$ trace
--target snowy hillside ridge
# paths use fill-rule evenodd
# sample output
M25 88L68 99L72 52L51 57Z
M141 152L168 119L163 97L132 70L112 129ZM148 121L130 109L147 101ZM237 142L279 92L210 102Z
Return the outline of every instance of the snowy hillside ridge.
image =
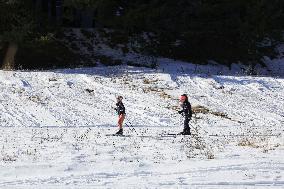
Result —
M283 78L239 76L233 76L213 75L209 72L215 72L220 68L209 67L198 74L187 74L196 71L194 66L182 62L177 65L169 63L165 60L158 70L123 66L75 69L57 70L46 72L9 72L1 71L0 78L1 86L1 95L2 107L1 126L56 126L109 125L115 121L113 107L115 103L115 96L120 95L125 96L128 118L135 125L168 126L170 121L176 125L177 117L175 110L178 105L178 95L187 93L193 106L204 106L213 111L221 112L240 122L255 124L262 126L269 125L280 125L283 118ZM272 114L267 118L258 116ZM155 114L160 116L150 116ZM87 90L95 90L92 92Z
M284 188L284 138L283 134L284 114L284 78L240 76L227 73L224 68L222 75L215 75L214 67L208 67L208 71L197 72L193 65L180 62L172 65L169 59L162 59L157 69L140 68L127 66L102 67L31 72L17 71L12 72L0 71L0 148L0 188L160 188ZM187 94L195 112L190 123L193 136L163 137L168 133L176 133L182 131L182 117L176 112L179 108L178 98L183 93ZM117 131L117 116L114 110L116 95L123 95L127 115L124 127L125 137L105 136Z

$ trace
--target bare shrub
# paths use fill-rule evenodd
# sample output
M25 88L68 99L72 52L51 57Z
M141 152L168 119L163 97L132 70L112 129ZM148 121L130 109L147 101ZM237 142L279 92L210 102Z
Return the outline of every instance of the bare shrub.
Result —
M215 157L212 151L208 150L205 151L205 157L206 155L207 159L215 159Z
M246 146L255 147L256 146L254 141L252 139L246 138L241 139L238 143L238 146Z
M15 156L10 156L12 155L5 154L2 158L3 161L6 162L13 162L17 160Z

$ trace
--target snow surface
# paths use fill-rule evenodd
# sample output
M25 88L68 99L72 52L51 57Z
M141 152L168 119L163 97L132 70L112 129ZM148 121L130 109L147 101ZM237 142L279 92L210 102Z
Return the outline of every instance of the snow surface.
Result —
M123 66L88 68L81 69L26 72L17 71L13 72L0 71L0 149L0 188L284 188L284 139L283 135L284 113L284 78L240 76L231 74L226 75L212 75L219 69L226 73L223 68L211 66L199 73L194 66L180 62L173 64L168 59L160 59L158 70ZM196 113L191 122L192 136L162 137L164 133L176 133L182 130L182 118L176 111L178 107L178 96L183 93L187 93L193 107L202 106L209 110L202 113ZM105 136L116 131L117 118L114 109L116 95L123 95L127 116L124 127L125 134L131 137Z

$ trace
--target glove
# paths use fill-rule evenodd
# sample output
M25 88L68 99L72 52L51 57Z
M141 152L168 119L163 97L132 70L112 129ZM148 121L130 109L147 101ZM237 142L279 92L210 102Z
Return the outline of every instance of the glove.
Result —
M177 112L180 114L182 114L183 111L181 110Z

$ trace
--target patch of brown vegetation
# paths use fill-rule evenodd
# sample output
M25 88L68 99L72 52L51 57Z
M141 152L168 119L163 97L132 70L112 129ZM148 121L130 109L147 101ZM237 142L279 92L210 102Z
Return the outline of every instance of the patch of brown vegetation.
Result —
M146 87L148 88L143 88L143 92L145 93L154 92L159 92L157 93L164 92L162 90L156 87Z
M88 89L88 88L84 90L89 93L91 93L95 91L92 89Z
M144 84L148 84L155 83L160 80L156 79L154 80L152 80L145 78L143 81Z
M222 112L216 112L212 111L207 108L203 106L197 105L199 106L192 107L192 109L193 113L197 114L198 113L206 114L210 114L224 118L231 120L233 120L229 117L228 116L228 115Z
M58 81L57 78L49 78L50 83L52 81Z
M196 114L199 113L208 114L210 112L209 109L203 106L198 106L200 105L193 107L192 108L192 112Z
M39 96L35 95L34 96L30 96L28 97L29 99L30 100L37 103L41 102L41 100Z
M238 146L248 146L256 148L258 148L258 146L256 146L254 141L252 139L245 138L241 139L238 143Z
M160 93L160 97L164 98L165 99L170 99L171 97L171 95L170 95L163 91L163 92Z

